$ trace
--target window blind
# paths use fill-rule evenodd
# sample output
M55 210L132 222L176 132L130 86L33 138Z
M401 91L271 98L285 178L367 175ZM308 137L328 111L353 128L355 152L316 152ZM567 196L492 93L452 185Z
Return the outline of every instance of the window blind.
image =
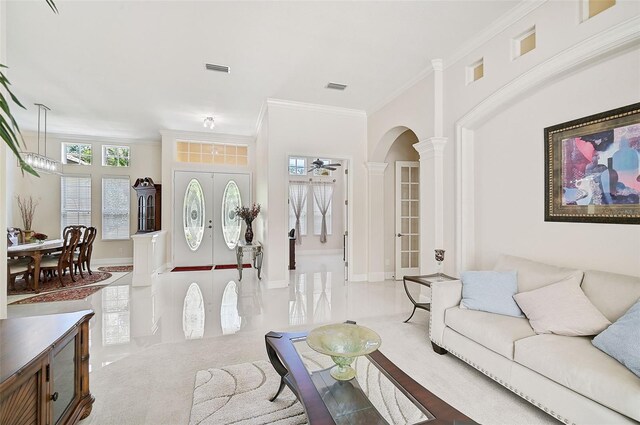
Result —
M61 231L66 227L70 225L80 225L91 226L91 176L77 176L62 176L61 181Z
M120 177L104 177L102 180L102 239L112 240L123 239L129 239L130 235L130 181L128 176Z

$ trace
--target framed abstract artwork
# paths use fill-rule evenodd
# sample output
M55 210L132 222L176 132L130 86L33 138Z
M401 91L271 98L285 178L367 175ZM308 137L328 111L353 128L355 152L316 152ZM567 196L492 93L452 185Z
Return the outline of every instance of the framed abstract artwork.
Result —
M640 103L631 105L546 128L544 132L545 142L545 221L607 223L640 224Z

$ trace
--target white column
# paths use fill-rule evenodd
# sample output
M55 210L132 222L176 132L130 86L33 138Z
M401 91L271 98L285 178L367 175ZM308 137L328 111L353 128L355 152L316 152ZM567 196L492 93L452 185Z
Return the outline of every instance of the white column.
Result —
M444 120L443 116L444 112L444 99L443 94L444 90L443 85L443 59L435 59L431 61L433 69L434 87L433 101L434 103L434 131L433 133L435 137L444 137L443 124Z
M369 238L368 273L368 281L382 281L385 279L384 266L384 190L384 171L388 165L387 163L367 162L366 165L368 172L368 228Z
M4 211L0 212L0 229L6 229L7 225L7 212L12 204L6 203L7 181L7 173L11 172L6 165L6 149L4 141L0 141L0 163L3 167L0 171L0 199L4 205ZM5 260L6 256L6 237L2 236L0 239L0 254L2 257L2 261L0 261L0 280L5 283L0 285L0 319L7 318L7 282L4 281L7 273L6 269L7 265ZM6 2L0 2L0 63L6 64Z

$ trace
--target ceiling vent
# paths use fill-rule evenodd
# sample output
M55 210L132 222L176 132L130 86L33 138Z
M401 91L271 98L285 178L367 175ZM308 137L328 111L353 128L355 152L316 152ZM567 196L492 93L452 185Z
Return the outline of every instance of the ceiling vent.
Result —
M347 85L337 83L329 82L326 87L327 89L331 89L338 90L342 91L346 89Z
M222 72L226 73L230 73L230 69L228 66L213 64L206 63L205 66L207 70L214 71Z

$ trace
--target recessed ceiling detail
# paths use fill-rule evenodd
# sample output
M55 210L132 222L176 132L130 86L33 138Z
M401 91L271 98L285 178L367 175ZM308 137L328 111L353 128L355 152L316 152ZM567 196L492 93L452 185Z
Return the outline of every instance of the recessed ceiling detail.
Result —
M205 66L207 70L214 71L222 72L226 73L230 73L230 68L229 66L221 65L206 63Z
M328 89L340 90L341 91L345 90L347 87L347 85L338 83L330 82L329 82L326 87Z

